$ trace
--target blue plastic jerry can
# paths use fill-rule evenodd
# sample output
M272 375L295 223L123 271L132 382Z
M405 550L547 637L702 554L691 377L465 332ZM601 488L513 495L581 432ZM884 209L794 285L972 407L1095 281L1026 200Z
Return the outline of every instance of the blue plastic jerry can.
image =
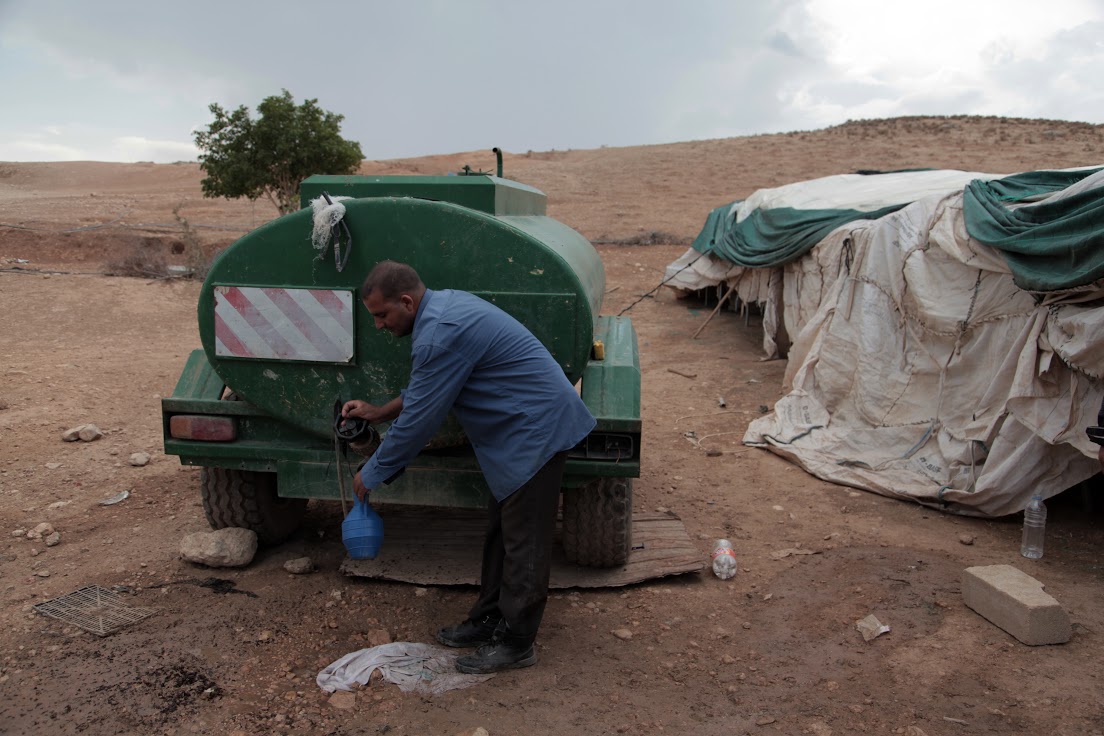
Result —
M342 524L342 540L351 559L374 559L378 554L384 538L383 521L366 500L357 499Z

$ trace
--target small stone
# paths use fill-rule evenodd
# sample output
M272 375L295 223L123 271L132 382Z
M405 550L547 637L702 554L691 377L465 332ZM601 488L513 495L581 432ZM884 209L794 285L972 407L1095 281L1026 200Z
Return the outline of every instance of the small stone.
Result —
M428 594L428 588L415 588L415 597L423 597Z
M619 628L611 631L610 633L617 638L624 641L630 641L633 637L633 631L623 628Z
M43 464L47 469L54 470L60 468L63 464L56 462L50 462Z
M271 640L273 633L271 630L265 630L256 635L256 641L263 642Z
M47 506L47 509L52 510L59 509L70 504L70 501L58 501L52 503Z
M286 561L283 566L288 573L299 575L313 573L314 567L313 560L309 557L302 557Z
M348 691L337 691L329 697L328 704L333 707L342 710L353 710L356 706L356 694Z
M369 645L372 647L384 645L392 642L392 636L386 629L374 629L367 632L366 638Z
M247 565L251 562L257 550L258 539L254 530L232 527L209 532L200 532L186 535L182 541L180 552L180 556L187 561L212 567L239 567Z
M769 725L776 722L776 718L768 716L764 716L756 720L756 726L762 726Z
M752 626L750 622L743 622L741 625L743 629L747 630L751 630Z
M40 539L44 536L48 536L54 532L54 527L50 524L45 522L40 524L26 533L26 539L36 540Z
M965 534L959 534L958 540L961 544L965 545L970 546L974 544L975 538L973 535Z
M720 661L724 664L729 665L733 664L737 661L732 655L726 654L721 657Z
M131 466L140 467L146 466L150 461L150 455L145 452L136 452L131 454L128 461Z
M102 431L94 424L87 424L80 428L78 435L80 440L86 442L91 442L101 438L103 435Z
M61 539L60 534L55 531L47 536L45 539L45 545L48 547L52 547L56 546L60 543Z
M38 570L34 572L35 577L44 578L50 577L51 573L47 570L43 569L42 570Z
M64 431L61 436L62 440L66 442L74 442L80 439L79 435L80 431L88 425L79 425Z
M17 538L22 538L26 536L27 530L20 528L11 531L11 536Z
M461 732L456 736L489 736L489 732L485 728L481 727L477 727L468 729Z

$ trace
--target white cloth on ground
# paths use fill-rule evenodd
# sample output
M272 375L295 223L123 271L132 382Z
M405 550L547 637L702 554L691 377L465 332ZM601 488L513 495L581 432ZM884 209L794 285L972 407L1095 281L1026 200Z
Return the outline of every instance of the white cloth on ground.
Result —
M494 676L463 674L454 669L459 654L452 650L426 644L407 642L394 642L347 654L329 665L318 674L316 681L321 690L332 693L338 690L351 690L354 684L366 685L374 669L380 669L384 679L398 685L403 692L415 691L430 694L438 694L451 690L467 688L481 683Z

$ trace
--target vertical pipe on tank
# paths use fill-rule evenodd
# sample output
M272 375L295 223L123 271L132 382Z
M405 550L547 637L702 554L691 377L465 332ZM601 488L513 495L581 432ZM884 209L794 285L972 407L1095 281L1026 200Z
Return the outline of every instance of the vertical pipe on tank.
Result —
M495 147L492 149L496 156L497 162L497 172L496 176L499 178L503 178L503 158L501 148Z

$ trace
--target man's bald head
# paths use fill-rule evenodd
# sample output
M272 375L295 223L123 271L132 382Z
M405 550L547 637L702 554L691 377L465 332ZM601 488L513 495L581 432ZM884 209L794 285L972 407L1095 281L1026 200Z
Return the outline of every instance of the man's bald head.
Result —
M408 294L416 300L420 299L426 288L415 269L407 264L389 260L378 263L370 272L363 283L361 290L361 298L366 299L374 292L387 301L393 301L399 298L404 294Z

